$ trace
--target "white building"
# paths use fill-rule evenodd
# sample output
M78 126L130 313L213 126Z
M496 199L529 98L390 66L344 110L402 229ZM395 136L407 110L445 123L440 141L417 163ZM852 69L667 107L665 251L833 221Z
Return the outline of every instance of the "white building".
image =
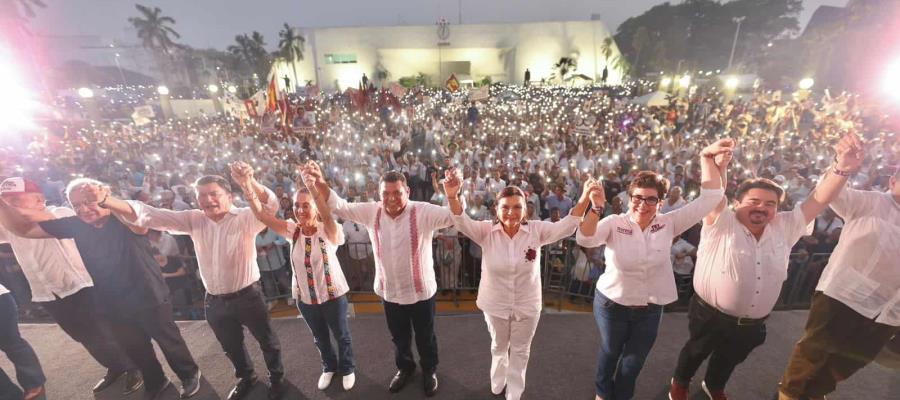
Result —
M599 81L607 61L604 55L604 40L612 35L600 20L533 23L411 26L324 28L304 29L303 33L307 40L304 60L298 60L295 65L280 63L275 67L278 77L298 75L291 81L302 86L307 81L318 82L321 89L356 87L364 73L373 81L378 83L379 71L386 71L388 82L422 73L429 76L433 84L442 83L452 72L459 78L468 77L477 82L488 76L494 82L523 83L526 68L530 70L532 82L550 79L555 71L553 66L563 57L577 57L577 68L569 74L580 74ZM607 83L620 83L622 72L609 64ZM615 43L611 42L608 60L613 61L620 55ZM278 84L283 86L283 80L278 78Z

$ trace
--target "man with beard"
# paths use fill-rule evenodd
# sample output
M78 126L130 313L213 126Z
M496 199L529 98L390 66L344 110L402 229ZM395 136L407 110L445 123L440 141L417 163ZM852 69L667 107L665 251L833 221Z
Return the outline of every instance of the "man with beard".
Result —
M791 211L776 212L784 196L784 189L768 179L762 178L747 180L737 188L733 210L727 208L724 200L704 218L693 283L695 291L688 312L690 337L680 353L669 393L670 400L684 400L688 398L690 381L704 360L710 358L702 389L711 400L727 399L724 388L736 366L743 362L753 349L764 343L766 336L765 321L777 301L788 271L788 263L792 246L803 236L812 234L813 221L841 191L851 172L859 168L864 157L862 141L853 133L842 138L835 148L836 154L835 162L807 199ZM717 162L721 169L723 183L727 182L723 164Z

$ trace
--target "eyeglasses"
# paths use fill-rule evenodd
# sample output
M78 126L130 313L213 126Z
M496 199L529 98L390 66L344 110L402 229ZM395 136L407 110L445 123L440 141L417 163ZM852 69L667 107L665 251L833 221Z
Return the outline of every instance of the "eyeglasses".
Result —
M637 195L632 195L631 198L632 202L636 204L640 204L642 202L649 206L653 206L657 205L660 200L659 198L655 197L647 197L647 198Z

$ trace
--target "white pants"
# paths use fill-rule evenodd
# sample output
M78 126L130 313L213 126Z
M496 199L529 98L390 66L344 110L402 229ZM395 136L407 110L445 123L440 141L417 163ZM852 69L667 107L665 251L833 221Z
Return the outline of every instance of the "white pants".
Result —
M490 371L492 393L500 393L506 385L506 400L519 400L524 390L527 365L530 354L530 347L540 318L540 314L523 318L502 318L485 314L485 318L492 341L491 346L492 361Z

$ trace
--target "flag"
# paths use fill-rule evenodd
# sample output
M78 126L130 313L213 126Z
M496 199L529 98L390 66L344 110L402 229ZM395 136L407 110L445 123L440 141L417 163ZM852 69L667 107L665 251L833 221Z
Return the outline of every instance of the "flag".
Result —
M398 98L402 98L406 93L407 89L398 83L393 81L390 85L390 91L394 96Z
M459 82L455 75L456 74L451 74L449 78L447 80L445 84L445 87L451 92L455 92L459 90L460 83Z
M267 103L266 112L273 112L278 109L277 94L277 88L275 79L275 74L273 74L268 87L267 92Z
M244 104L248 115L253 118L257 118L258 117L257 108L256 102L252 99L248 99L244 101Z

